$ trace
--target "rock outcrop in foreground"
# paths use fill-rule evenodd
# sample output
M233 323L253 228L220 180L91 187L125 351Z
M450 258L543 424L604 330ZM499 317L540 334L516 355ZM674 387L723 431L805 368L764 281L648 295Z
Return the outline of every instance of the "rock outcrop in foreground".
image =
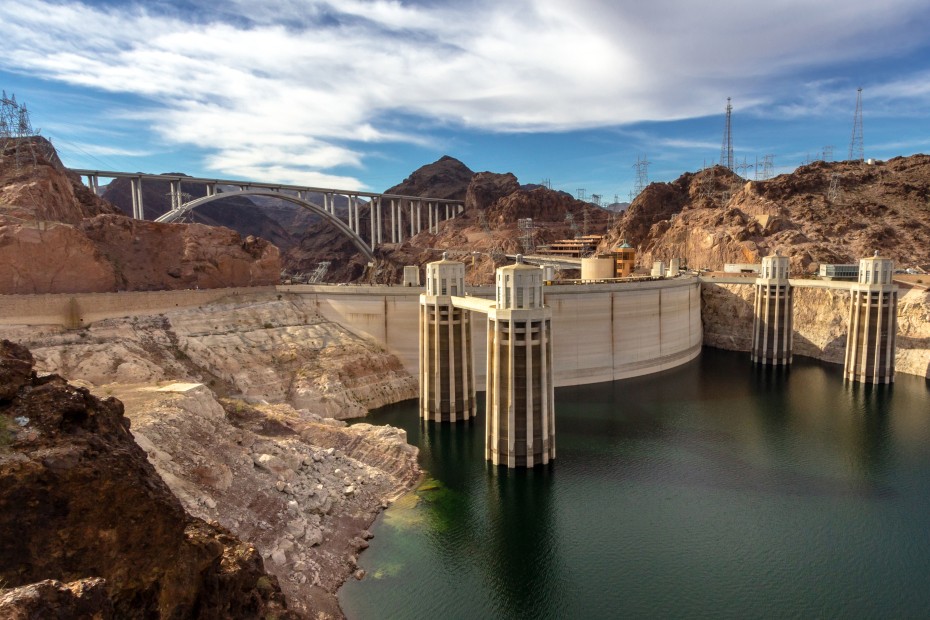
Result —
M268 572L278 577L290 610L312 618L341 618L335 594L344 580L357 572L356 555L367 546L369 526L384 506L418 480L417 449L407 444L402 430L365 424L348 425L331 418L364 416L369 409L417 396L416 382L395 357L318 315L312 302L293 296L271 294L157 315L101 321L79 331L53 327L2 327L0 336L30 344L39 371L60 373L100 394L115 395L124 405L136 441L189 514L217 523L256 547ZM45 588L59 598L69 596L67 592Z
M0 583L7 588L0 595L0 618L68 617L153 618L290 617L275 578L264 571L262 558L253 546L241 542L225 529L188 515L145 457L145 453L133 440L121 402L111 398L102 400L54 375L39 378L32 372L33 361L28 349L5 340L0 343Z

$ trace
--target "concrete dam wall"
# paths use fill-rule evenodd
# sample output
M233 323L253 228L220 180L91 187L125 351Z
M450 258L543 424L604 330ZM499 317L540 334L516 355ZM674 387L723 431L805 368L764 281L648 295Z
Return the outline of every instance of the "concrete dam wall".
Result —
M555 386L563 386L609 381L661 371L689 361L698 355L702 342L700 310L700 284L696 279L682 278L675 280L582 286L558 285L544 287L545 301L552 309L553 366ZM361 335L374 339L400 358L410 373L417 374L418 354L417 323L420 290L411 288L351 286L345 287L297 285L277 287L279 291L297 294L314 299L319 313ZM477 388L485 389L487 318L475 313L472 323ZM473 296L492 298L494 292L488 287L468 291Z

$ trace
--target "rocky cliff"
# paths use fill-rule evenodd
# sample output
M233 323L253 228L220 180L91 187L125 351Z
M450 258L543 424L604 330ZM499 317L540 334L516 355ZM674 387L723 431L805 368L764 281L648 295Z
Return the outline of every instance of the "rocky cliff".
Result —
M200 288L273 284L279 280L280 260L277 248L264 240L252 237L244 239L228 229L200 225L162 224L132 220L120 214L116 208L91 193L76 176L64 168L50 144L39 137L32 142L35 157L27 161L7 155L0 157L0 294L21 294Z
M865 162L816 162L767 181L746 181L719 165L695 174L687 173L671 183L652 183L635 199L610 236L610 244L624 238L638 249L640 265L649 266L653 261L681 257L692 267L722 268L724 263L754 263L777 250L791 257L792 273L815 273L821 263L853 263L877 250L903 268L928 263L926 249L930 244L930 156L918 155L870 164Z
M848 329L850 294L847 290L807 287L794 287L794 354L843 365ZM702 314L704 345L737 351L751 351L752 340L754 286L750 284L722 284L705 282L702 286ZM896 371L930 378L930 294L920 289L901 290L898 307L898 332L895 365Z
M399 360L374 344L319 316L313 304L298 296L266 295L151 316L99 321L80 331L8 327L0 329L0 335L28 344L33 351L39 369L101 386L113 383L151 383L165 380L204 383L223 395L231 395L249 400L287 403L298 409L308 408L318 415L343 419L364 416L370 409L418 396L416 380L404 370Z
M159 473L190 514L216 522L259 548L269 572L277 576L291 609L313 619L342 617L335 594L345 579L358 572L357 554L368 545L368 526L388 502L412 486L419 476L416 448L407 444L403 430L360 424L351 426L285 405L251 405L241 400L218 400L203 384L171 384L161 387L111 386L125 403L136 441L145 449Z
M256 546L269 571L278 577L292 609L314 619L342 617L334 594L343 581L358 570L354 559L367 544L367 529L378 512L419 478L416 448L407 444L402 430L361 424L350 426L331 418L364 416L369 409L417 396L416 383L395 357L318 315L312 303L288 296L266 295L161 315L101 321L77 332L51 328L4 327L1 334L31 344L40 371L61 373L101 395L115 395L124 402L135 439L189 513L217 523Z
M82 388L72 386L56 375L37 378L28 349L4 340L0 344L0 584L7 588L0 595L0 616L8 618L66 617L149 618L289 617L275 578L264 572L262 559L255 548L238 540L225 529L188 515L149 463L143 450L134 442L120 402L111 398L100 400Z

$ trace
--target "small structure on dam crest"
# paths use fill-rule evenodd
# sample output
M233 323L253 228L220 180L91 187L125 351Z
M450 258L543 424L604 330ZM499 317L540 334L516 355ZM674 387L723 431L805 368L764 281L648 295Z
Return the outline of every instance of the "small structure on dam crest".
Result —
M845 358L844 377L849 380L868 383L893 383L896 339L897 301L897 287L893 284L894 260L879 257L877 251L874 257L861 259L859 263L858 283L852 286L849 326Z
M551 309L543 305L543 270L523 263L522 256L518 255L516 264L499 268L496 274L496 304L488 311L487 357L487 385L486 458L496 465L505 465L510 468L529 467L546 463L555 458L554 389L552 377L551 330Z
M475 386L470 312L453 306L452 296L464 295L465 265L460 262L449 260L444 252L442 260L426 265L426 292L420 295L420 354L419 358L420 380L420 407L422 419L443 422L451 422L470 419L476 415Z
M776 255L763 258L760 276L755 280L754 321L753 327L752 358L753 362L770 365L789 365L792 359L793 325L793 293L789 281L789 258L780 256L776 251Z

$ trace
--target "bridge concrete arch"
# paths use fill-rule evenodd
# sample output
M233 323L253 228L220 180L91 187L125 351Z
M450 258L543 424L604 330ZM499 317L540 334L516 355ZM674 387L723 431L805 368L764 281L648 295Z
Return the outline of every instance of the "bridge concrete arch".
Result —
M217 193L199 198L183 204L177 209L170 210L155 220L157 222L168 223L176 220L196 208L212 201L237 196L262 196L280 199L295 204L321 216L324 220L333 224L338 230L349 238L359 251L370 260L374 260L374 255L370 246L365 242L363 238L337 217L320 206L292 195L282 193L268 189L247 189L234 192Z

